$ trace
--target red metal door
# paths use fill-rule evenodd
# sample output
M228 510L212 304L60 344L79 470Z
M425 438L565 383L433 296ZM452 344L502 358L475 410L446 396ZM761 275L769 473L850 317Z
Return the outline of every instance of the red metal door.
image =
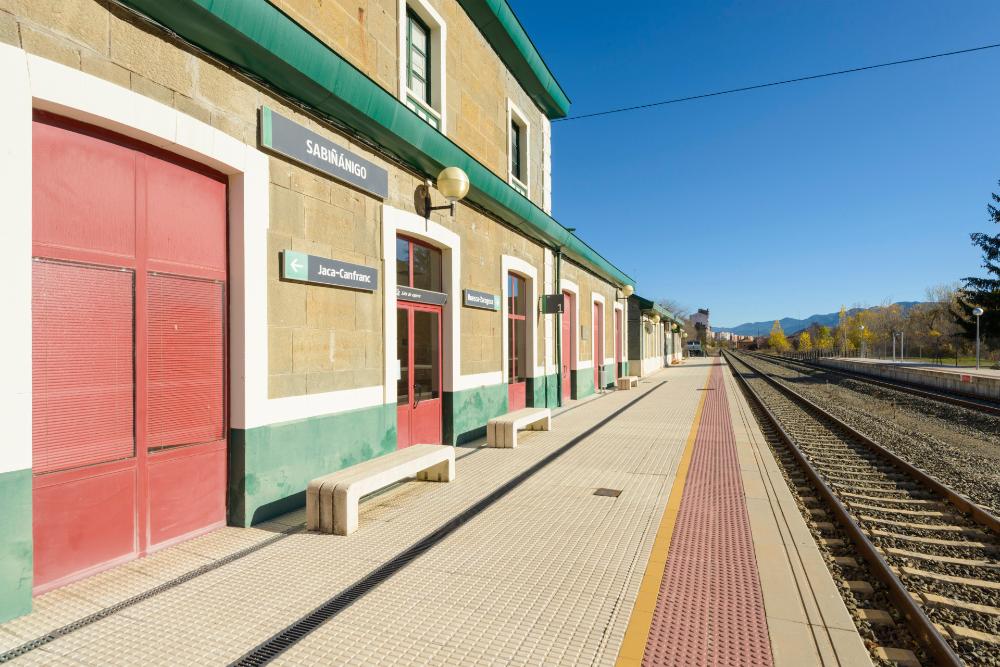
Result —
M574 319L575 311L574 307L573 294L569 292L563 292L563 312L561 317L562 323L561 353L562 395L564 401L571 399L571 362L573 354L575 323Z
M225 351L226 270L226 178L185 160L88 126L39 112L33 125L33 403L35 591L40 592L224 523L226 478Z
M615 309L614 313L615 321L614 343L615 347L615 357L614 376L616 380L620 377L621 373L622 355L623 351L622 320L622 311Z
M600 303L595 302L593 306L593 328L592 351L594 370L594 382L595 390L601 390L600 376L600 372L604 357L603 334L603 310Z
M442 388L441 307L412 303L400 303L397 313L398 339L397 351L404 356L399 357L401 372L397 389L398 447L403 448L416 444L441 444L443 440L442 415ZM405 385L406 402L402 400Z

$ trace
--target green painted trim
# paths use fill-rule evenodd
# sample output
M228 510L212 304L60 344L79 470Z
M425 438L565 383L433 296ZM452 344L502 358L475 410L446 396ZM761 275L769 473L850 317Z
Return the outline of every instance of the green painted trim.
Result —
M571 370L571 399L578 400L596 393L594 384L593 369L588 368L581 371Z
M32 499L32 473L30 469L0 473L0 497L3 501L0 505L0 623L28 613L32 610L33 564Z
M559 378L557 374L552 374L547 376L528 378L528 393L531 398L531 407L558 407L559 403Z
M619 368L619 376L624 377L629 375L629 361L623 361L618 364Z
M458 166L469 175L471 186L468 199L526 235L552 247L561 247L564 255L618 286L636 282L437 130L428 125L417 114L272 5L262 0L121 0L197 46L224 59L285 94L290 95L325 116L337 119L377 142L431 179L447 166Z
M273 130L272 111L269 107L263 106L260 111L261 117L261 134L260 141L262 146L268 148L273 148Z
M444 443L451 445L463 444L484 437L486 433L486 425L489 419L508 413L508 389L506 383L453 392L443 392L443 411Z
M228 521L230 525L249 526L305 506L305 489L311 479L396 450L396 405L384 405L249 429L232 429L229 447Z
M529 95L550 118L563 118L569 113L570 101L506 0L458 0L462 6L504 63Z

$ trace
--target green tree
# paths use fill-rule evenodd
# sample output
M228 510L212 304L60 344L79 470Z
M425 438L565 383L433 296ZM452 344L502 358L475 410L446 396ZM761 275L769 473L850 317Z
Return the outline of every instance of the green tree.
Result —
M983 254L983 266L988 274L984 277L967 277L963 279L963 288L953 313L957 322L967 338L974 339L976 332L976 320L971 311L977 306L982 307L985 312L981 319L981 333L984 338L1000 338L1000 233L994 235L978 232L970 235L973 244L981 249ZM995 224L1000 224L1000 195L992 193L993 203L987 203L988 218Z
M800 335L798 343L798 351L803 352L808 352L812 351L813 347L812 341L809 331L803 331Z
M776 320L773 325L768 340L768 346L773 350L779 352L785 352L789 350L791 346L778 320Z

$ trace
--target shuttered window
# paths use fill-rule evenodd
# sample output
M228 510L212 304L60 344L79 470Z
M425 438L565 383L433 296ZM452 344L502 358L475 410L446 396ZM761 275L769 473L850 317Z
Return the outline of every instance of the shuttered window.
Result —
M33 470L37 474L79 467L131 457L134 453L134 396L133 347L134 277L133 271L37 259L33 264L32 334L33 394Z
M221 282L169 275L150 274L148 278L148 447L159 448L221 440L224 436L224 289Z

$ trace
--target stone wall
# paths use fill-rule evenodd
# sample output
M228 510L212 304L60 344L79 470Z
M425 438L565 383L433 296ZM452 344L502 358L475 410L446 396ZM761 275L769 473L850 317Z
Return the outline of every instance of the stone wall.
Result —
M508 97L525 114L530 125L529 166L529 197L541 208L544 204L544 158L543 115L524 91L456 0L427 0L440 15L447 27L445 112L447 136L506 182L509 170L507 106ZM400 64L398 22L398 0L270 0L277 6L323 41L393 96L402 97L399 80Z

